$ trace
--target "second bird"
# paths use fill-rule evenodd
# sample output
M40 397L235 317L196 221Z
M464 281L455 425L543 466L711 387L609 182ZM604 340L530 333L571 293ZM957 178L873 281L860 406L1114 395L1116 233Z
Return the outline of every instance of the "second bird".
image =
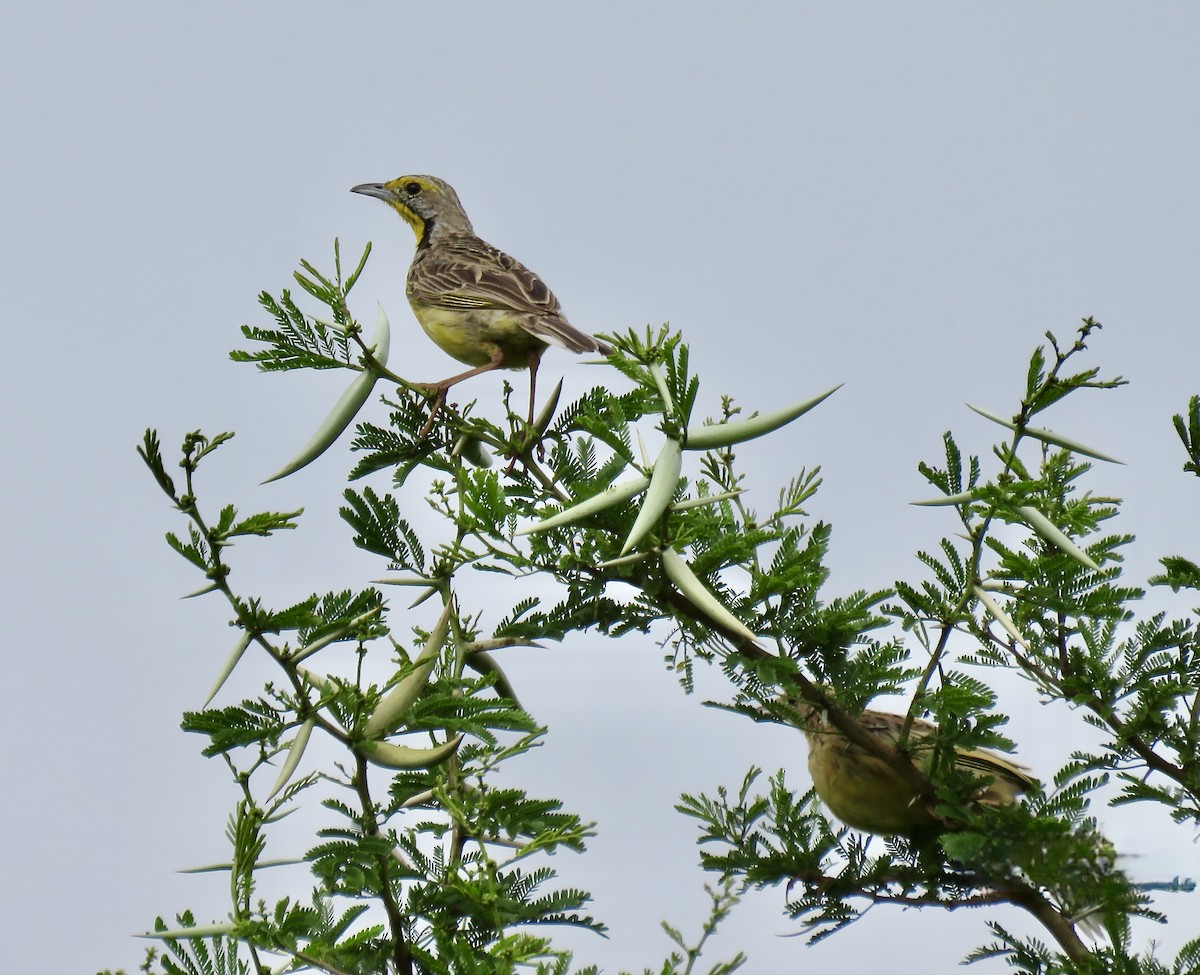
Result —
M513 258L478 237L454 189L442 179L426 175L408 175L383 183L367 183L354 186L351 191L380 199L397 211L412 227L417 237L416 252L407 276L407 298L423 330L443 351L474 368L429 386L436 394L430 423L451 387L464 379L498 368L528 368L530 375L530 423L533 417L536 375L542 352L552 343L577 353L594 352L609 354L611 347L572 326L562 314L560 303L539 276Z
M885 761L850 741L832 724L826 712L806 701L794 701L793 706L809 746L809 769L816 791L830 811L850 827L882 835L927 836L945 827L913 790L912 786ZM1012 803L1022 793L1037 785L1025 767L990 749L955 748L956 768L982 779L973 801L982 805L998 806ZM856 717L862 728L890 746L897 746L906 723L904 716L867 709ZM938 727L927 721L914 718L907 732L913 760L928 776Z

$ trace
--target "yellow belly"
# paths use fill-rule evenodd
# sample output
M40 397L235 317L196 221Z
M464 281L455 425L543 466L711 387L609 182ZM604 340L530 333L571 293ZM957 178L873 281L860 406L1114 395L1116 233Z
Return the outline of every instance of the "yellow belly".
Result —
M484 365L492 360L499 352L503 352L503 367L516 369L528 367L531 354L539 354L547 345L522 327L520 315L501 309L453 309L411 302L414 313L426 334L444 351L459 361L472 366Z
M810 744L809 767L816 791L830 811L843 822L854 828L882 835L913 835L935 826L937 822L917 800L911 788L883 762L843 740L835 740Z

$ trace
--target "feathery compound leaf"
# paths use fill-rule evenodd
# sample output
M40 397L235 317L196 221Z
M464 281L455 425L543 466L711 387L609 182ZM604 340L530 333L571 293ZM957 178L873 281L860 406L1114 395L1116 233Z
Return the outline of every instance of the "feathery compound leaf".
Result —
M387 631L379 619L383 606L382 594L377 590L370 588L360 591L346 590L327 594L311 602L307 601L302 606L311 608L309 618L298 627L302 644L309 650L319 641L324 645L346 639L363 640L379 635Z
M357 532L353 542L359 547L388 558L395 566L422 573L426 556L416 534L406 520L399 516L399 504L391 494L379 495L368 485L361 495L349 488L342 494L347 503L339 512L344 520Z
M248 630L258 633L279 633L319 626L323 620L314 612L319 598L314 595L281 610L271 610L266 608L257 600L252 600L243 607L243 623Z
M354 286L365 267L372 250L372 243L368 241L356 267L345 280L344 293L347 295ZM340 273L340 243L335 241L335 255L337 259L339 275Z
M172 479L166 471L161 452L161 447L156 430L148 428L144 434L142 445L136 448L138 452L161 488L172 500L176 499L175 485Z
M184 452L194 451L192 458L193 466L201 459L234 437L233 432L222 432L209 437L197 431L185 437Z
M1183 465L1183 470L1200 476L1200 396L1191 396L1188 405L1186 423L1184 415L1180 414L1173 415L1173 423L1177 433L1190 460Z
M419 438L414 434L425 422L427 415L423 397L416 393L400 394L399 409L392 412L390 420L395 429L382 427L368 422L361 422L356 425L354 438L351 443L352 450L366 453L357 462L350 475L350 480L357 480L378 470L391 469L394 482L397 487L403 485L409 474L422 465L432 470L451 471L455 465L438 447L437 441L431 437Z
M169 532L165 533L165 537L170 547L199 569L207 571L209 565L210 551L208 546L196 528L189 526L190 544L182 541L173 533Z
M242 706L233 706L196 712L185 712L181 726L184 731L205 734L210 738L210 745L203 750L203 754L209 757L236 748L259 743L274 744L285 727L279 713L274 708L262 701L244 701Z
M345 333L309 318L295 305L290 292L285 290L278 301L265 291L259 296L259 303L275 319L277 327L272 329L242 325L241 331L247 339L269 345L268 349L253 351L232 350L229 358L238 362L254 362L264 371L283 371L301 368L326 369L350 367L351 357L349 338Z
M1177 592L1183 589L1191 589L1200 590L1200 565L1182 557L1161 557L1160 562L1166 571L1153 577L1149 580L1152 585L1165 585Z
M295 519L302 515L304 508L289 512L262 512L247 517L232 525L223 533L226 538L241 535L270 536L274 531L295 529L297 525Z
M945 469L939 469L923 461L918 464L918 470L928 481L942 491L945 497L927 501L913 502L924 505L945 505L966 503L973 499L973 490L978 482L981 469L978 457L971 455L965 479L961 452L951 433L946 431L943 436L946 465Z

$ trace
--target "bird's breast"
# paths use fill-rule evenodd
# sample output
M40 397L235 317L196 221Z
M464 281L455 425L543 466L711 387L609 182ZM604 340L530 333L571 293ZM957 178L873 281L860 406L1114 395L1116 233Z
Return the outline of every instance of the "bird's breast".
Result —
M910 835L936 822L918 801L912 790L892 768L875 756L851 744L838 734L817 734L809 739L809 769L818 795L835 816L851 827L883 835Z
M492 360L498 350L503 353L503 367L516 369L528 367L530 357L546 348L546 344L528 331L522 324L525 314L502 309L486 308L462 309L424 303L409 299L413 311L424 331L442 350L461 362L474 366L484 365Z

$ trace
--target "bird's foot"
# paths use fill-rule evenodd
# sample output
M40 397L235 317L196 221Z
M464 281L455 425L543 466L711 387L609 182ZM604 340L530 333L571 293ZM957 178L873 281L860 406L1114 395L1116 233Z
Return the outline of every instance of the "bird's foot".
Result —
M418 440L423 439L428 436L433 427L439 412L445 403L447 392L449 387L443 384L425 383L413 384L428 395L433 395L433 403L428 417L418 434Z

